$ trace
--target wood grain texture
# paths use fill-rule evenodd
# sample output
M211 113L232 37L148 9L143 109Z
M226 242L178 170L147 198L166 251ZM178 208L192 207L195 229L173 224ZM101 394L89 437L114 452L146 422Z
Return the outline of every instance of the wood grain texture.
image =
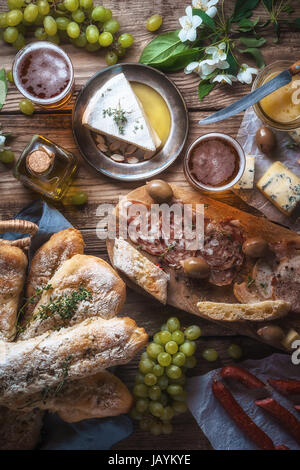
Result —
M71 125L71 113L75 98L83 84L95 73L105 67L103 53L99 52L91 54L69 45L63 45L64 49L69 53L74 64L76 87L75 95L68 107L58 112L48 112L37 108L33 117L26 117L19 112L18 104L21 97L13 85L9 85L8 98L0 114L0 120L5 130L12 133L11 145L17 157L33 135L38 133L52 140L76 154L80 161L79 173L62 204L56 206L74 226L81 230L86 244L86 253L102 257L108 259L104 242L97 238L95 228L98 222L96 210L100 203L117 203L119 196L127 193L139 185L134 183L121 183L97 174L81 158L73 140ZM203 334L197 354L198 364L193 374L202 375L210 370L232 362L225 351L232 342L242 345L244 357L256 359L270 355L275 350L246 337L228 337L228 330L202 319L168 306L164 307L155 302L127 289L127 299L122 315L128 315L135 319L140 326L144 326L149 334L153 334L170 315L177 315L185 326L193 323L201 326ZM169 31L178 27L178 18L184 14L184 9L191 2L175 0L154 0L150 3L139 0L105 0L105 6L111 8L120 21L122 31L134 33L135 43L123 61L134 62L138 60L143 47L155 36L145 29L146 18L155 12L163 15L164 21L161 31ZM215 126L198 127L196 122L216 110L230 104L250 90L249 86L235 84L233 88L226 86L219 87L201 103L197 96L197 87L199 79L194 75L188 75L181 72L169 75L183 94L189 109L190 131L187 145L200 135L213 130L224 132L235 136L241 122L242 114ZM127 439L117 444L114 449L176 449L180 450L197 449L201 450L210 449L210 445L189 412L174 420L174 433L170 436L155 437L139 430L137 425L134 433ZM11 168L0 164L0 220L12 218L21 208L40 197L14 179ZM273 44L274 34L270 26L266 33L267 44L263 49L267 64L279 59L289 59L292 63L299 58L299 40L300 34L284 25L280 44ZM183 153L177 160L162 176L165 180L188 188L182 169ZM131 363L117 369L116 373L129 387L133 385L139 359L135 358ZM11 47L0 41L0 67L11 68L15 52ZM73 191L84 190L89 196L89 203L78 210L69 203ZM251 212L256 212L251 209L236 196L229 192L221 197L222 201ZM201 358L202 351L207 347L213 347L218 351L220 360L212 364ZM261 6L256 13L262 19L267 19L267 14ZM234 0L225 0L225 6L229 12L233 8ZM6 0L0 0L0 11L6 10ZM300 1L293 16L300 17ZM252 63L250 58L244 56L243 62Z

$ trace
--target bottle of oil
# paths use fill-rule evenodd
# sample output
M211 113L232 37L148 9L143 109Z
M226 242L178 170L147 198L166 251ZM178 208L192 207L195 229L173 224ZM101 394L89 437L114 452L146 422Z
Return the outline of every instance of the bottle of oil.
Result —
M58 201L62 198L67 190L78 167L78 162L76 157L71 153L55 144L55 143L39 135L34 135L32 139L22 153L18 161L14 170L14 176L21 181L24 185L50 199Z

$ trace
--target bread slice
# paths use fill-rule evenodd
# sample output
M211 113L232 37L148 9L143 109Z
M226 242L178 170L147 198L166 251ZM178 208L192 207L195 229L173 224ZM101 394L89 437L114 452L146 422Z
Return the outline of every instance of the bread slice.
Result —
M26 412L17 411L3 407L0 407L0 450L31 450L35 448L40 438L40 434L42 423L43 412L38 410L34 410Z
M114 267L122 272L143 289L162 303L166 305L167 299L167 288L169 277L164 271L153 263L129 243L121 238L115 239L113 255L113 263Z
M227 322L244 321L248 320L257 322L274 320L287 315L290 309L290 304L284 301L279 300L273 301L268 300L251 304L232 304L208 302L198 302L197 306L201 315L213 320L218 320Z

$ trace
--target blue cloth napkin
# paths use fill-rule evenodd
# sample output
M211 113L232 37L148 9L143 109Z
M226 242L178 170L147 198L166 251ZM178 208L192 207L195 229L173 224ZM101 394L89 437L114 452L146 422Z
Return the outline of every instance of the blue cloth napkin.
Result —
M110 449L113 445L129 436L132 432L133 428L131 419L125 415L117 417L102 419L91 419L71 424L65 422L56 415L47 414L44 423L44 436L42 450L105 450ZM39 200L29 205L16 215L15 219L24 219L35 223L40 227L32 241L29 252L29 261L37 249L50 238L52 234L72 226L59 211L51 207L45 202ZM27 236L14 233L3 234L1 238L12 240Z

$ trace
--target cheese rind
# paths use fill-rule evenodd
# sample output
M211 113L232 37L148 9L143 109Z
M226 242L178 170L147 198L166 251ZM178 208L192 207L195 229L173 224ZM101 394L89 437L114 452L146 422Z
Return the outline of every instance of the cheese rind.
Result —
M290 215L296 207L300 199L300 178L297 176L280 162L275 162L261 178L257 184L257 188L282 212L287 215Z
M155 131L152 128L141 103L136 96L124 74L120 73L109 80L94 94L84 112L82 120L83 125L96 132L107 135L134 145L145 150L153 152L160 146L161 142ZM117 112L121 113L122 121L117 122L115 118Z
M246 158L245 169L243 174L241 178L235 186L236 189L252 189L254 184L255 164L255 156L248 155Z

